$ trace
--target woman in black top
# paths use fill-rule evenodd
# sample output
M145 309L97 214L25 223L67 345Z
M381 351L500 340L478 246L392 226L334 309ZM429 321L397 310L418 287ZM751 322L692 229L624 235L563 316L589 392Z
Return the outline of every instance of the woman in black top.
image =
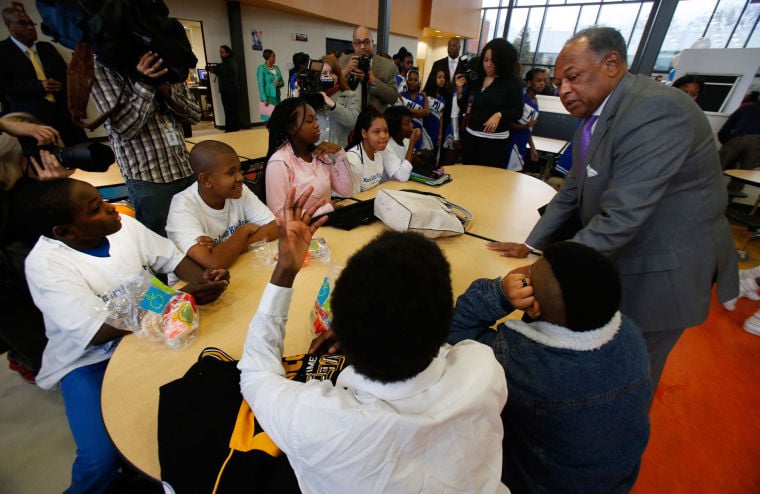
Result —
M509 135L509 122L517 120L523 112L522 87L518 77L514 72L517 64L517 52L511 44L503 39L493 39L484 46L480 57L481 65L471 73L470 80L463 74L456 75L456 84L458 104L463 117L460 135L463 151L463 163L506 168L507 158L507 139Z

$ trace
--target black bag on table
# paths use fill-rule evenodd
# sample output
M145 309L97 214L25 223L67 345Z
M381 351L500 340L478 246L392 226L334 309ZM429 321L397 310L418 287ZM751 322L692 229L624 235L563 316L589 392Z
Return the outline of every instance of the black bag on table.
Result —
M206 348L201 353L198 360L183 377L161 386L158 416L158 441L161 478L172 486L177 494L198 493L236 494L243 492L280 493L300 493L297 480L286 457L261 428L240 392L240 372L237 368L237 361L218 348ZM346 365L345 355L299 355L282 359L287 378L302 382L312 379L336 381L338 375Z

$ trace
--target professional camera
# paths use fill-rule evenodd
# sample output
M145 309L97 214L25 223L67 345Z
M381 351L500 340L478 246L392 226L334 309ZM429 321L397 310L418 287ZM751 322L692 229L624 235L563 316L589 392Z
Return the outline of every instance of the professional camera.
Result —
M457 67L457 73L462 74L466 77L468 81L474 81L478 80L479 76L479 72L481 65L479 57L473 57L468 59L462 58L459 63Z
M332 78L321 78L321 74L324 64L322 60L308 60L307 69L298 74L296 80L296 84L298 88L299 96L305 99L315 109L321 108L324 104L324 99L320 93L329 90L334 86L334 82Z
M299 96L303 97L310 94L317 94L322 91L326 91L330 89L334 86L334 82L332 78L321 78L321 74L324 64L322 60L310 60L306 70L297 75L296 82L299 92Z
M365 55L358 57L358 63L357 68L365 73L365 81L366 79L366 74L369 72L371 64L371 58ZM357 88L361 81L352 74L348 77L348 83L351 89L354 90Z
M182 24L175 18L168 17L169 10L163 0L120 0L122 1L92 2L100 5L88 14L88 22L90 37L98 62L124 76L135 76L147 84L158 85L164 82L181 83L187 79L190 67L196 67L197 61ZM135 66L138 59L148 51L158 54L163 61L160 69L167 69L166 74L158 78L143 78L135 73Z
M85 171L92 172L105 172L116 159L112 150L109 146L99 143L82 143L72 146L63 148L55 145L46 145L38 146L35 138L29 137L18 137L24 155L34 157L39 165L43 166L40 154L40 150L44 150L48 151L55 156L62 166L68 169L78 168Z
M358 69L366 73L370 70L371 61L370 57L366 56L360 56L358 60Z

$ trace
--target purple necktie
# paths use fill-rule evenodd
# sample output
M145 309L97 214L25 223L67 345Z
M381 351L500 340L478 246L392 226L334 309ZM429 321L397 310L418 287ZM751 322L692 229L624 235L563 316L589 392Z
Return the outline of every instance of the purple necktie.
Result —
M580 166L583 166L583 162L589 145L592 137L592 131L594 124L598 118L598 115L592 115L586 119L583 126L581 130L580 141L580 146L578 155L579 161Z

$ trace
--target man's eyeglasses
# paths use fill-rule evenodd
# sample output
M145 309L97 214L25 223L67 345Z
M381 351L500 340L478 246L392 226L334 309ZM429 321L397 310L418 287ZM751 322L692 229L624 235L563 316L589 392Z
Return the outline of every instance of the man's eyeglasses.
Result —
M371 39L367 38L363 39L355 39L354 41L354 45L371 45Z
M11 24L17 24L26 27L30 27L35 26L38 24L37 23L30 21L23 20L19 21L10 21Z

